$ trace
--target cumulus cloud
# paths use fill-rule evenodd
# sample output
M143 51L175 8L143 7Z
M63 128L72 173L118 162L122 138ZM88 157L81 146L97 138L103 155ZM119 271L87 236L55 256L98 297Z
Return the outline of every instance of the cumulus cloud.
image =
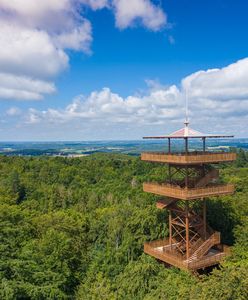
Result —
M131 26L138 20L146 27L152 30L158 30L166 23L166 17L162 10L153 4L148 0L134 0L130 1L112 0L46 0L39 1L33 0L0 0L0 68L5 77L10 76L17 79L10 81L15 83L12 89L9 83L8 88L0 82L0 99L34 100L41 99L45 94L54 92L55 88L51 82L59 74L69 66L69 57L66 50L82 51L89 54L92 40L92 25L83 15L84 11L81 6L88 7L93 10L106 8L114 11L117 27L124 28ZM16 81L25 81L25 84L21 89L16 89ZM36 87L31 87L34 82Z
M18 76L6 73L0 73L0 98L8 99L25 100L38 100L42 99L44 93L49 94L53 93L55 90L55 85L51 82L39 80L35 80L30 77L24 76Z
M220 133L233 132L238 132L239 135L245 135L244 128L240 125L248 121L248 90L246 85L247 71L247 59L243 59L235 63L223 68L197 72L190 75L183 79L181 83L180 88L174 85L167 87L163 86L156 81L147 80L149 88L146 95L132 95L125 98L118 94L113 92L108 88L93 92L88 96L80 96L73 100L67 107L59 109L49 109L42 111L30 109L26 117L26 124L45 124L57 128L78 128L77 130L88 128L89 132L98 132L99 127L106 135L110 128L129 129L125 137L137 134L139 128L159 128L162 133L167 126L167 133L173 129L178 129L171 124L182 124L184 118L185 104L185 90L186 88L189 96L189 104L191 121L202 131L207 133L212 132L211 125ZM207 83L205 83L204 75L206 77Z
M94 10L102 9L106 7L109 8L110 6L110 1L108 0L80 0L81 3L89 6Z
M34 78L47 78L55 76L68 66L68 58L62 49L56 48L50 36L45 31L28 28L5 22L0 22L0 68L2 72L18 75L30 76Z
M124 0L80 0L80 2L89 6L94 10L105 8L112 9L115 16L116 26L121 29L134 26L134 25L141 24L145 27L153 31L159 30L165 26L167 22L167 17L164 11L160 7L156 5L150 0L134 0L130 1Z
M240 100L248 98L248 87L247 83L248 69L248 58L245 58L227 66L223 68L219 69L212 69L205 71L201 71L194 73L187 77L183 81L183 85L186 90L187 88L191 98L202 98L220 100Z
M69 122L76 119L94 123L128 123L133 122L141 124L146 123L160 123L167 119L176 119L182 113L181 108L181 100L180 93L176 86L172 86L164 89L150 91L146 96L131 96L124 98L117 94L112 92L109 88L105 88L100 91L93 91L88 97L80 96L73 100L74 101L64 109L59 110L51 109L44 111L38 111L30 108L27 123L35 123L44 121L51 123L62 123Z
M147 0L134 0L130 1L122 0L113 0L113 4L115 13L116 23L117 26L122 29L126 28L135 24L135 21L139 21L146 27L150 29L155 31L161 29L166 23L166 14L158 7L154 5L151 1Z
M88 52L91 40L91 24L81 16L74 1L64 0L56 0L52 1L48 0L39 1L29 0L18 0L12 1L0 0L0 42L1 46L0 51L0 67L1 71L0 90L0 99L31 100L38 100L43 98L44 94L51 94L56 90L53 82L54 78L69 66L69 58L64 49Z
M211 69L194 73L188 76L182 80L182 88L187 91L190 102L191 109L195 116L200 116L209 118L224 119L233 116L239 118L248 116L248 88L247 84L248 68L248 58L244 58L223 68L217 69Z
M21 115L22 112L21 109L20 109L17 107L11 107L6 111L6 115L9 115L7 116L13 117Z
M59 48L68 49L72 49L78 51L82 51L86 53L90 53L90 45L92 40L91 31L91 25L89 21L85 20L84 21L82 25L75 28L70 31L62 33L55 38L55 43Z

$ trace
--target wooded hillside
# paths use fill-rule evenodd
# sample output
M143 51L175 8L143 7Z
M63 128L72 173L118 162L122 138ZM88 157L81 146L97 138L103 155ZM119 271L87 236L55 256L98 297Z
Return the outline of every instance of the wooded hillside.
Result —
M13 157L0 156L0 218L1 234L0 253L1 299L93 299L98 300L125 299L146 300L169 299L248 299L248 204L248 169L246 156L240 156L236 165L222 165L221 178L236 184L236 195L207 200L208 223L215 229L222 232L223 242L233 246L232 254L223 264L219 270L215 269L211 276L203 275L199 278L174 268L168 269L154 259L143 253L143 242L164 237L168 234L167 221L167 212L155 209L156 196L142 192L142 182L150 180L160 181L166 178L166 166L141 162L138 157L109 154L97 154L85 158Z

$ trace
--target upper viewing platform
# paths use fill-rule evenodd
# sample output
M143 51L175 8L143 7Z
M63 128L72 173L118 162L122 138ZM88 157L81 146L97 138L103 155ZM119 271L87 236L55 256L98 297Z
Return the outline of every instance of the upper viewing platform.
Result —
M211 139L224 138L232 138L234 135L208 134L204 134L198 131L193 130L189 127L189 123L186 119L185 123L185 127L170 134L165 136L154 136L142 137L145 139L168 139L168 152L146 152L141 154L141 160L155 162L167 163L172 164L185 165L204 164L224 162L230 162L236 160L236 153L224 152L212 152L206 151L206 139L213 138ZM171 140L173 139L180 139L184 140L184 150L180 153L176 153L172 151ZM192 139L198 139L202 140L202 151L189 151L189 141Z
M236 153L222 152L209 152L193 151L195 152L181 153L172 153L150 152L146 152L141 154L141 160L153 162L168 163L182 165L189 165L206 163L210 163L229 162L236 160Z

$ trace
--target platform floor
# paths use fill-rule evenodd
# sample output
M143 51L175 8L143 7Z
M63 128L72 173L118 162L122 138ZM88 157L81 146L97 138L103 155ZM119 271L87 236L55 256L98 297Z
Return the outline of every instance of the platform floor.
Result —
M182 255L179 254L176 250L176 244L169 245L169 239L164 239L166 240L161 240L149 242L144 244L144 252L147 254L152 256L161 261L184 270L191 270L193 271L216 265L220 263L222 259L228 255L228 251L227 247L223 247L223 251L212 248L204 256L200 258L196 258L192 256L191 258L187 259Z

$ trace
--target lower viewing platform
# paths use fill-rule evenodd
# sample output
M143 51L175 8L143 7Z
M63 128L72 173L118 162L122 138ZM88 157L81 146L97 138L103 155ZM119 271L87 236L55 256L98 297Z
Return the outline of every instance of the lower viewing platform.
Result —
M236 160L236 153L220 152L200 152L194 151L196 152L182 153L174 153L152 152L146 152L141 154L141 160L153 162L169 163L174 164L184 165L195 164L203 164L223 162L230 162Z
M149 255L161 261L184 270L197 270L216 265L220 263L222 259L226 257L230 252L228 247L224 245L221 249L215 248L211 248L203 257L199 258L193 256L187 260L183 255L180 255L176 250L176 244L169 245L169 239L163 239L165 240L160 240L144 243L144 252Z
M194 188L182 188L182 187L166 183L167 184L147 183L143 183L143 188L144 192L147 192L163 196L184 200L190 200L214 196L219 196L233 194L234 192L234 185L230 184L222 185L216 185L204 187Z

